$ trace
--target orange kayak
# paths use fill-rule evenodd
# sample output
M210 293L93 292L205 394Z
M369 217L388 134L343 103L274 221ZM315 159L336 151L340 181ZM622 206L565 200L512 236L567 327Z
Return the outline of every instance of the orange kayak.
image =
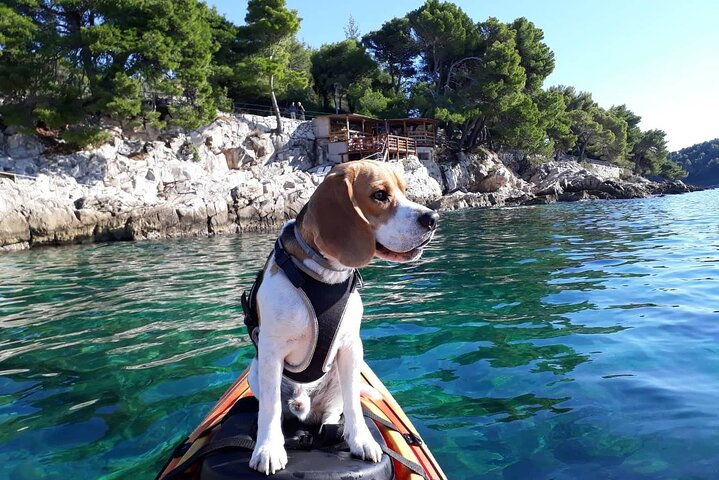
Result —
M354 458L346 450L308 447L296 449L286 441L289 461L286 469L274 474L272 478L303 478L307 479L364 478L407 480L446 480L446 476L406 415L386 388L367 365L363 364L361 376L365 385L378 392L379 396L363 396L361 400L368 425L385 452L381 463L375 464ZM253 444L248 435L235 435L226 433L232 429L243 430L243 424L251 424L256 417L256 402L249 387L246 370L220 399L200 424L174 452L158 476L157 480L191 479L206 480L223 480L233 478L266 478L266 476L250 470L247 465ZM298 445L311 436L300 435Z

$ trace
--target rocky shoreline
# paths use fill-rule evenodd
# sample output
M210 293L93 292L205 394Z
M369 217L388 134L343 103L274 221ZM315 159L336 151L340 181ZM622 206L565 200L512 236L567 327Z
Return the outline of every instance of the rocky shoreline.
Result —
M106 125L113 139L100 147L66 155L47 153L47 146L35 137L28 137L9 128L0 133L0 173L12 172L16 178L0 176L0 252L40 246L90 242L182 237L275 230L289 218L294 218L330 168L324 160L326 156L315 140L311 122L284 120L284 135L274 135L275 118L246 115L221 115L210 125L192 132L128 132L115 125ZM472 154L440 152L435 160L407 159L393 162L406 173L409 197L439 210L533 204L594 199L636 198L695 190L681 182L652 182L613 165L564 159L534 165L521 154L500 154L482 151Z

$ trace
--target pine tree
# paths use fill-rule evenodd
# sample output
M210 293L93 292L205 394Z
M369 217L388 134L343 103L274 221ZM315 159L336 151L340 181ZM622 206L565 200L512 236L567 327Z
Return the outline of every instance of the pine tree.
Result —
M238 65L242 80L250 85L255 84L255 78L261 79L265 87L261 90L268 90L277 123L277 133L282 133L281 113L277 102L276 89L278 83L285 82L290 78L295 81L302 81L303 77L302 72L295 72L288 69L291 53L289 49L292 45L291 41L299 30L301 20L296 11L286 8L285 0L249 0L247 14L245 18L246 25L239 28L239 36L242 50L251 54Z
M360 35L359 27L354 18L350 13L347 25L343 28L346 39L351 39L359 41Z
M69 124L101 115L107 115L127 120L144 112L150 114L158 105L158 99L168 104L167 111L173 122L185 126L196 126L214 117L216 109L216 97L208 80L214 47L208 22L209 8L195 0L158 0L151 2L128 0L119 3L109 0L94 0L14 1L7 0L1 5L0 38L0 66L3 72L0 89L3 100L3 111L19 109L29 113L25 117L31 124L38 121L50 128L64 128Z

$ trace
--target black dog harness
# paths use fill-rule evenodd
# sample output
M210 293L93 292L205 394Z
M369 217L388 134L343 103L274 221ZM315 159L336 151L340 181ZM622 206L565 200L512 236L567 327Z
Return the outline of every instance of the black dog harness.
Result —
M302 364L307 366L300 370L286 364L283 372L284 376L298 383L310 383L320 379L327 371L325 367L337 333L342 322L350 295L363 283L358 270L354 270L352 275L346 281L336 284L330 284L318 280L298 266L283 246L282 238L296 238L294 230L294 223L290 223L283 229L274 246L274 260L297 290L299 295L304 296L311 315L316 324L316 341L310 361ZM263 280L264 267L258 274L248 294L244 291L241 300L245 317L244 321L251 339L257 350L259 342L260 327L257 309L257 292ZM275 301L284 301L281 297ZM313 256L317 256L315 251Z

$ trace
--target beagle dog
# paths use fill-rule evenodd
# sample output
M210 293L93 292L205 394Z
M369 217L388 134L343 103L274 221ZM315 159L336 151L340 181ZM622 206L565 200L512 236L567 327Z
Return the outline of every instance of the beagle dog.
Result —
M363 308L359 293L354 289L356 269L365 266L375 257L395 262L406 262L418 259L434 234L438 219L438 213L405 198L406 183L397 171L385 163L373 161L355 161L335 166L318 187L295 221L286 224L273 251L253 287L258 328L250 334L257 348L257 355L251 364L249 376L250 388L259 401L257 442L250 461L250 468L269 475L286 467L287 459L281 425L283 415L294 415L304 422L318 424L338 423L344 414L344 436L353 455L375 462L379 462L383 451L372 437L364 421L360 401L360 370L364 351L359 332ZM346 301L340 309L340 317L318 361L318 316L293 277L299 276L287 268L301 272L302 276L328 290L339 288ZM291 374L314 363L321 376L298 381Z

